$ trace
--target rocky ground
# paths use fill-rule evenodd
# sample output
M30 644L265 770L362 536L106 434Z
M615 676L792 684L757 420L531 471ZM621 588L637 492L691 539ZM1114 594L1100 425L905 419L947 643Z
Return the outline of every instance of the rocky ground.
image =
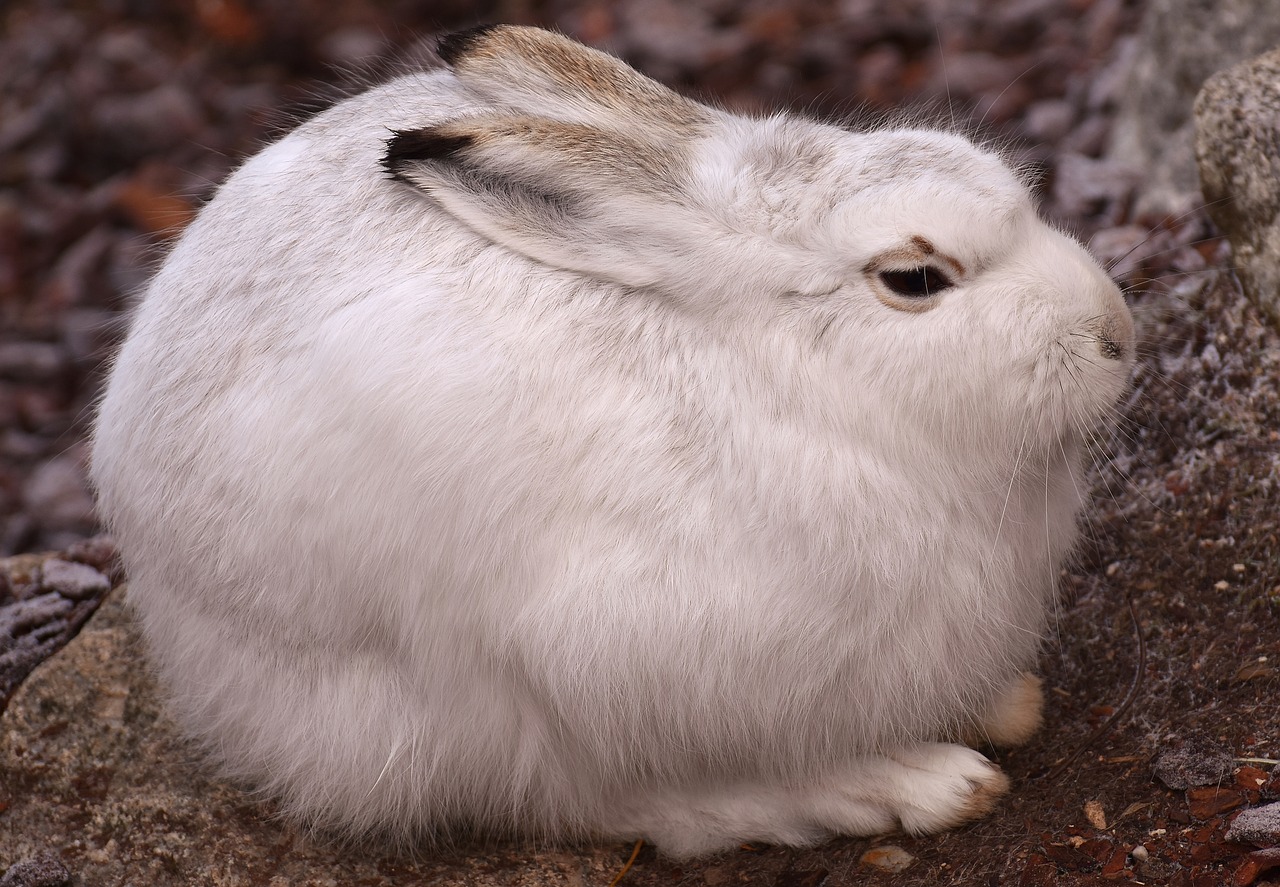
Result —
M982 128L1042 174L1046 213L1087 239L1126 289L1143 333L1132 393L1095 449L1095 496L1084 547L1065 574L1057 631L1041 662L1049 691L1048 728L1027 747L997 756L1016 782L1010 802L987 821L937 837L837 841L806 851L753 846L713 860L676 866L644 847L622 884L891 885L1262 884L1280 877L1264 805L1277 799L1280 738L1280 337L1240 295L1227 246L1200 211L1176 219L1133 213L1143 174L1104 156L1142 6L1137 0L845 0L841 3L692 0L445 2L191 2L10 0L0 15L0 555L71 547L52 570L27 557L0 567L0 668L45 613L62 627L22 643L56 643L102 584L81 570L113 572L102 546L78 544L95 530L83 469L89 409L130 300L158 255L239 157L356 85L430 57L428 35L488 19L547 24L614 51L671 85L743 110L787 106L838 119L910 106ZM32 673L0 724L0 884L609 884L631 847L532 848L513 844L468 848L416 860L310 840L271 818L270 807L194 767L158 706L117 592L74 642Z

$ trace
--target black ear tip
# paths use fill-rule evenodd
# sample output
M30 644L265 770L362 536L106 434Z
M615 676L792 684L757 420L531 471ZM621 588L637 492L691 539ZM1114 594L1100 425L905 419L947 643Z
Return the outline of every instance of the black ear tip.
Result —
M437 51L441 58L450 66L455 65L458 59L473 49L476 44L482 41L484 37L501 26L497 24L483 24L477 26L443 35L437 40Z
M448 134L434 128L425 128L420 130L397 131L386 141L386 151L382 160L383 167L395 178L401 178L406 167L415 162L449 160L466 150L472 143L472 137L468 135Z

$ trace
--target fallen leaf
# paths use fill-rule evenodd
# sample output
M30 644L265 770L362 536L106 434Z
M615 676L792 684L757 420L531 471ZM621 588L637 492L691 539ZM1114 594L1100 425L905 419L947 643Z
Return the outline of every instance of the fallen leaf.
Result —
M1256 662L1250 662L1240 668L1236 674L1234 680L1238 682L1244 682L1272 677L1276 674L1276 669L1267 665Z
M903 871L914 861L914 857L901 848L893 845L885 845L885 846L873 848L860 856L860 863L894 873Z
M1254 852L1245 858L1235 872L1232 883L1238 887L1246 887L1255 883L1258 877L1264 873L1280 866L1280 847L1275 847Z
M1237 808L1245 803L1245 796L1237 788L1222 788L1209 786L1188 789L1186 793L1189 809L1193 817L1200 820L1206 820L1216 815Z

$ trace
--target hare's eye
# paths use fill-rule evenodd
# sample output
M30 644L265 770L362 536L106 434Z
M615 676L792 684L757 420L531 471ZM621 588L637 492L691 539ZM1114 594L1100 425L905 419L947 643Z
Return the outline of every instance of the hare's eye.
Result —
M880 272L879 277L884 284L897 295L910 298L926 298L953 286L953 282L943 273L931 266L923 266L906 270L888 270Z

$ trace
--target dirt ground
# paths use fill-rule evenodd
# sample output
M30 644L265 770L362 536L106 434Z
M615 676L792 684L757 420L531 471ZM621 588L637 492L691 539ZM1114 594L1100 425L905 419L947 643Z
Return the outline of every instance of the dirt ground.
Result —
M994 754L1015 781L1009 802L984 822L938 836L841 840L804 851L752 846L716 859L677 865L642 848L623 885L1070 885L1134 883L1198 886L1280 884L1280 857L1257 843L1225 840L1237 811L1280 799L1280 488L1280 337L1243 298L1230 269L1230 251L1200 212L1176 220L1131 215L1139 175L1102 156L1124 69L1121 62L1142 10L1137 0L746 2L696 0L436 2L193 0L189 2L11 0L0 12L0 554L66 547L96 530L82 474L89 409L132 295L165 245L239 158L346 90L430 56L428 35L483 20L547 24L608 48L675 87L746 109L788 106L831 118L910 106L977 123L1042 172L1046 213L1088 240L1126 289L1142 333L1132 393L1094 449L1094 501L1082 550L1065 571L1057 630L1041 661L1048 691L1047 728L1025 748ZM488 884L516 883L528 849L506 844L435 861L432 883L472 883L476 854L483 854ZM0 786L0 828L22 829L10 814L15 788ZM381 868L404 884L421 883L413 867L388 860ZM889 846L912 857L900 873L883 869ZM75 875L76 852L52 846ZM1115 723L1090 745L1089 737L1115 714ZM248 872L248 883L270 883L269 875ZM618 870L631 848L616 848Z

